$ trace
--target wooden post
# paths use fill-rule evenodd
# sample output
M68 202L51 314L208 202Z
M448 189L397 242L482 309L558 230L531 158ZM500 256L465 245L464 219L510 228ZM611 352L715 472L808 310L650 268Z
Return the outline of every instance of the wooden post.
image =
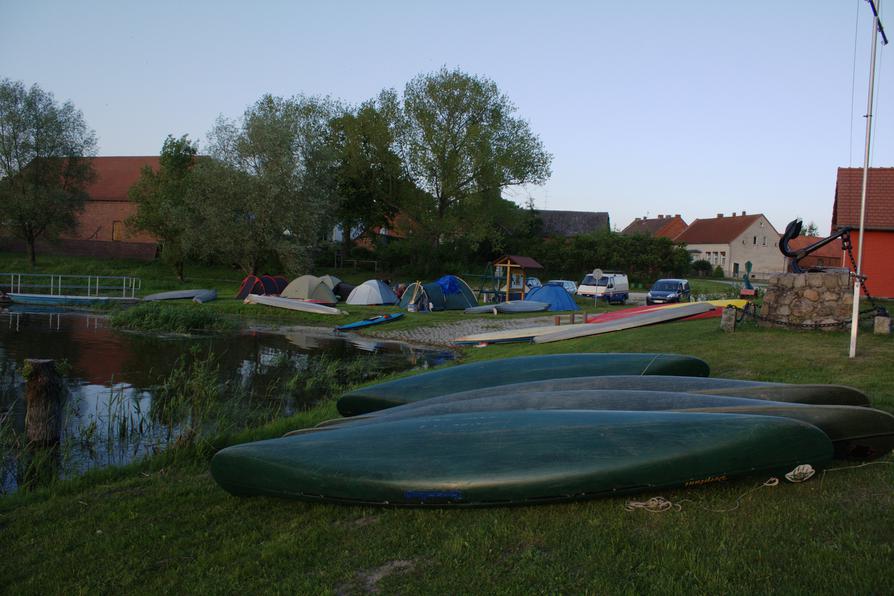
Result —
M721 329L726 332L735 332L737 310L733 307L728 306L723 309L721 323Z
M561 320L559 315L555 315L557 316L554 316L554 325L557 326L561 325Z
M65 390L65 386L57 370L54 360L40 359L26 359L25 364L26 392L26 435L29 442L36 445L50 445L57 444L60 439L62 423L62 408Z

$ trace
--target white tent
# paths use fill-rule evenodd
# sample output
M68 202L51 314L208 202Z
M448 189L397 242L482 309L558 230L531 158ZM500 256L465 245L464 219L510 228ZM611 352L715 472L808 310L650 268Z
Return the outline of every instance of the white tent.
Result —
M356 305L393 305L398 303L399 301L396 295L389 286L380 280L373 279L366 281L354 288L351 292L346 301L347 304Z

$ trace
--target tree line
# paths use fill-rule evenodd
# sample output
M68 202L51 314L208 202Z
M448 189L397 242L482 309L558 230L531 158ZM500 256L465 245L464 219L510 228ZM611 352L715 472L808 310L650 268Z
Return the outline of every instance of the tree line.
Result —
M265 269L303 274L330 248L328 237L335 225L343 231L341 253L358 256L353 240L360 234L375 240L375 231L384 228L398 231L402 240L371 246L372 256L392 268L421 276L463 271L506 253L532 255L554 272L573 277L596 266L650 274L677 272L689 255L672 245L645 238L626 238L611 232L569 239L544 239L533 206L520 207L502 197L506 188L546 182L553 158L507 96L488 78L443 68L411 79L400 93L390 88L356 107L328 97L298 95L286 98L264 95L236 119L220 117L209 132L204 148L186 136L168 136L160 152L160 169L145 168L129 195L139 208L127 227L152 233L159 241L161 257L183 278L189 261L211 261L236 265L249 274ZM0 86L0 197L11 207L0 214L0 227L27 242L34 262L34 242L72 229L92 176L88 158L95 154L96 138L72 104L58 105L48 92L4 79Z

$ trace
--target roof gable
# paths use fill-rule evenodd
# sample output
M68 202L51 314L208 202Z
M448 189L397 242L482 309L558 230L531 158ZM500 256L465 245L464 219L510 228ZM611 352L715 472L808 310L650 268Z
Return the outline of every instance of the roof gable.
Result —
M674 227L685 230L687 225L680 215L668 216L659 215L657 218L637 218L626 227L621 233L625 235L638 235L643 234L651 236L665 236L669 237L678 235ZM668 234L669 231L673 233Z
M97 177L86 190L91 200L100 201L128 201L128 191L139 179L143 167L149 166L158 171L160 164L160 156L114 156L112 157L95 157L90 160Z
M690 224L691 225L673 240L688 244L727 244L731 243L747 230L752 224L765 216L761 214L747 215L734 215L728 216L722 216L706 219L697 219Z
M870 168L868 177L865 220L864 225L866 229L894 230L894 168ZM862 195L863 168L839 168L837 177L832 219L832 229L846 226L859 227Z

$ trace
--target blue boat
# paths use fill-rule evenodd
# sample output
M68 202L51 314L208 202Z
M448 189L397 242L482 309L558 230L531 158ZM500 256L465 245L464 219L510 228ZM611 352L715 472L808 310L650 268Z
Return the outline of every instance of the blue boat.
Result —
M378 324L389 322L395 320L404 316L404 313L400 312L391 314L381 315L339 326L335 328L338 331L343 331L354 330Z

